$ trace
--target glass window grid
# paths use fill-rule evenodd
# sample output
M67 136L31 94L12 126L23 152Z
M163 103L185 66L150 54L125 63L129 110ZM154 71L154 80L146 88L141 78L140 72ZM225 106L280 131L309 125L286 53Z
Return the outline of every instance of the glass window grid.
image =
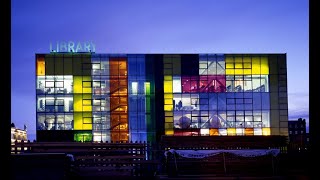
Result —
M253 101L252 103L252 98L245 98L241 99L237 99L238 104L245 104L252 105ZM244 65L242 66L246 66L247 69L251 68L251 64L248 64L248 62L243 62ZM253 118L253 116L251 115L249 116L247 116L245 117L249 118L249 117ZM244 119L246 118L244 118L245 116L244 116L240 117ZM202 61L200 64L204 64ZM251 77L251 75L249 80L250 82ZM245 81L244 79L241 80ZM248 80L248 78L245 79ZM241 68L240 66L239 68ZM203 62L203 59L202 60ZM260 118L261 120L261 117Z

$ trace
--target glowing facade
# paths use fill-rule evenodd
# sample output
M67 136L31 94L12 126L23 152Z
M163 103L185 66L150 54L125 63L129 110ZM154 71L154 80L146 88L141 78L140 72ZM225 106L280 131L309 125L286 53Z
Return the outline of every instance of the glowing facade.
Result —
M51 140L72 141L155 141L163 135L174 136L217 136L288 135L288 117L286 59L286 54L106 54L84 53L52 53L48 54L36 54L37 119L37 139L41 141Z

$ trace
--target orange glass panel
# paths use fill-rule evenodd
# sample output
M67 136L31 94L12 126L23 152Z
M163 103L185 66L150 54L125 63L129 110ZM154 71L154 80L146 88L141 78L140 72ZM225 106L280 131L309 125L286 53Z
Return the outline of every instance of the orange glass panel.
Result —
M127 112L128 106L128 100L127 91L128 87L127 82L127 62L126 58L110 58L109 64L110 72L110 114L111 136L111 141L128 141L129 137L128 124L128 116Z
M38 76L41 75L45 75L45 62L44 57L38 57L37 60L37 68L36 66L37 70L37 74Z
M254 135L254 131L253 128L246 128L245 131L245 135Z
M210 136L218 136L219 134L219 130L217 129L210 129Z

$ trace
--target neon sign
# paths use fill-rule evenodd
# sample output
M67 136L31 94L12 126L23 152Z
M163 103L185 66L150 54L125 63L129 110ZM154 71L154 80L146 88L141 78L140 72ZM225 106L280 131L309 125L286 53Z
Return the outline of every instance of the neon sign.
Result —
M67 41L69 42L63 41L57 41L54 45L51 41L50 44L50 52L95 52L95 44L91 42L79 42L75 43L74 41Z

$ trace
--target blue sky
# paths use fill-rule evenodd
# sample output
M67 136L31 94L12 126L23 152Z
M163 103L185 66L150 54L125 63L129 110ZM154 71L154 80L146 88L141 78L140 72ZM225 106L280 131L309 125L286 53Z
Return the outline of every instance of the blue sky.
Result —
M309 0L188 0L135 1L113 0L71 0L67 1L59 0L52 1L34 0L29 1L19 0L11 0L11 66L12 70L11 81L12 94L11 101L11 117L16 126L23 128L23 124L27 124L30 137L34 137L36 127L35 122L36 115L35 94L35 53L49 53L49 42L62 41L93 41L96 45L96 53L287 53L288 82L289 120L295 120L301 117L309 120Z

